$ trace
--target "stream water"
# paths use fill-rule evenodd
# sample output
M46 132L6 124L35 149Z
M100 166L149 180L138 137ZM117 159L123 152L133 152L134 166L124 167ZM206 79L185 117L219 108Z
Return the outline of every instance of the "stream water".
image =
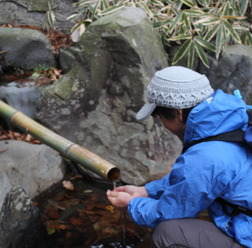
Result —
M49 194L43 196L36 200L42 215L42 219L50 234L51 242L50 248L143 248L147 248L151 247L151 230L138 226L131 221L126 211L117 209L110 205L105 194L107 189L112 189L113 185L107 182L94 181L81 176L65 179L73 183L74 190L67 190L60 184Z

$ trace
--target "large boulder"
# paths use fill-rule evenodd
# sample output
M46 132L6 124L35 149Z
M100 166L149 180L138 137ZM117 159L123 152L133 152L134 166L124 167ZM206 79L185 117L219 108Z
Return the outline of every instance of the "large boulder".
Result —
M64 176L65 170L62 158L58 154L58 153L45 145L33 145L26 142L8 140L10 141L0 141L0 151L1 155L0 166L0 207L2 206L5 196L11 189L14 186L20 185L31 199L37 196L61 180Z
M144 11L140 8L126 7L91 24L81 37L77 45L80 51L74 53L76 60L71 70L54 84L45 88L42 93L38 107L39 111L37 117L39 121L61 135L81 145L114 164L121 170L121 179L126 182L139 185L161 176L169 171L172 164L181 150L181 143L177 138L163 128L159 122L150 118L142 122L136 121L135 115L144 103L146 87L155 71L167 66L167 57L160 40Z

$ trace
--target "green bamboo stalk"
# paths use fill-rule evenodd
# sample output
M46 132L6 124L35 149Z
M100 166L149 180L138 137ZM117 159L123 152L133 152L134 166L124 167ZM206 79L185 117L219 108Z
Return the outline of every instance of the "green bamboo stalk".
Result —
M10 122L10 124L16 127L26 133L28 133L45 144L57 151L63 156L77 163L87 169L93 172L110 181L114 181L119 178L120 172L118 168L114 165L79 145L74 143L55 133L50 130L27 116L9 105L0 100L0 116Z

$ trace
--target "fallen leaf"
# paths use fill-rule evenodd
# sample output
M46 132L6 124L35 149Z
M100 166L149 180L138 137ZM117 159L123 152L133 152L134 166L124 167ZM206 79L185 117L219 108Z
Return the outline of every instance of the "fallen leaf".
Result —
M69 190L74 190L74 188L73 184L69 181L65 181L67 180L63 181L63 187Z
M63 201L59 202L60 206L66 209L71 207L74 206L78 205L80 203L80 199L76 198L71 198L73 199L69 199L61 200Z
M69 221L72 225L77 226L79 226L83 224L81 219L76 217L71 217Z
M107 205L109 206L106 206L106 208L109 212L114 213L115 209L115 207L111 205Z
M60 217L60 213L58 209L54 207L50 206L46 208L45 211L44 211L47 216L52 219L58 219Z
M54 234L56 231L55 229L47 229L47 233L50 235Z
M92 193L94 191L92 190L85 190L82 192L87 193Z
M70 229L70 227L68 225L60 223L56 220L49 220L45 222L45 223L47 230L58 229L63 230Z
M58 225L58 229L63 230L69 229L69 226L63 224L59 224L61 225Z
M31 141L32 137L30 134L27 134L25 138L25 139L27 142Z

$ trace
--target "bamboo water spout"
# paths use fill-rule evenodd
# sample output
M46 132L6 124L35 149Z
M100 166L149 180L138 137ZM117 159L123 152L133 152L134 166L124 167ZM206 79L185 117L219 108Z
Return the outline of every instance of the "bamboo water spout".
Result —
M30 134L34 137L57 151L64 157L68 158L73 161L95 173L110 181L114 181L119 178L120 172L118 168L114 165L79 145L72 142L55 133L50 130L9 105L0 100L0 115L5 119L10 122L10 124L16 127L25 132Z

